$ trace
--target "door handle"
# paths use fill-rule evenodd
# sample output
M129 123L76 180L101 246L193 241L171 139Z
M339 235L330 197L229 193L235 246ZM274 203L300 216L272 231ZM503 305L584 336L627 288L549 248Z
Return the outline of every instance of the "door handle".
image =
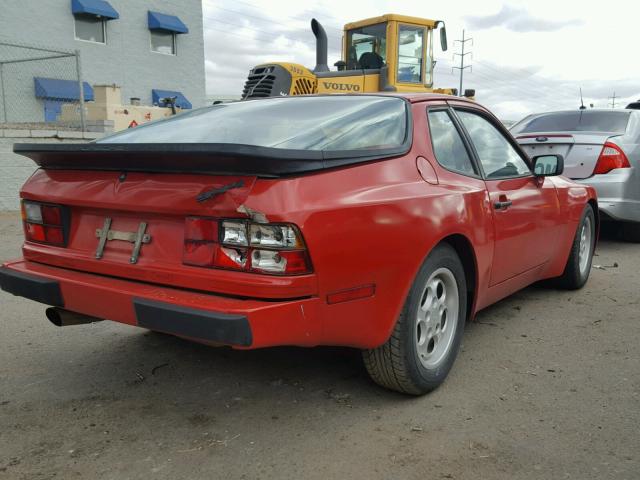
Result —
M494 208L497 210L505 210L512 205L512 201L508 200L504 200L506 201L499 201L494 203Z

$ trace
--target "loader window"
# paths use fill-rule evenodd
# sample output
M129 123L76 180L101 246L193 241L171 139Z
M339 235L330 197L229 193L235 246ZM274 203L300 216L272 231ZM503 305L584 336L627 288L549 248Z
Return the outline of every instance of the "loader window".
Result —
M397 81L403 83L423 83L423 67L424 45L424 27L417 27L405 25L401 25L399 29L398 50L398 62Z
M360 69L375 69L380 68L386 64L386 23L367 26L347 31L347 69L351 70Z

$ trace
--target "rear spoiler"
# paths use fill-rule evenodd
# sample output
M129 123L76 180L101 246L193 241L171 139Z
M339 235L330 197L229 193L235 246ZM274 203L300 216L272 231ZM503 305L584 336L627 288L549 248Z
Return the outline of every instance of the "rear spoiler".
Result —
M399 156L408 153L411 141L397 147L366 150L343 151L294 150L234 144L172 143L140 143L136 144L100 143L74 144L14 144L14 152L32 159L37 165L45 169L131 171L150 172L224 174L231 175L253 175L261 177L277 177L301 174Z

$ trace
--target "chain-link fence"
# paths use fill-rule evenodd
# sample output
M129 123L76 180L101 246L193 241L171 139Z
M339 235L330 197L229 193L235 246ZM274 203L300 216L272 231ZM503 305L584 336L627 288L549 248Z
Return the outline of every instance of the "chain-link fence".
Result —
M82 75L79 51L54 50L44 47L0 41L0 124L42 123L84 129L85 123L84 101L93 100L93 91L87 83L81 81Z

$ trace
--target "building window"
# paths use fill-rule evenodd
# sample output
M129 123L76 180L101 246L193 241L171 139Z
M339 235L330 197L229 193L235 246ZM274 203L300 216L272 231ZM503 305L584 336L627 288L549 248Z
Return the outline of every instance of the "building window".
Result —
M88 41L98 43L106 44L106 21L98 17L86 15L75 15L75 38L78 40Z
M159 30L150 30L151 38L151 50L155 52L165 54L172 55L176 55L176 34L172 32L165 31Z

